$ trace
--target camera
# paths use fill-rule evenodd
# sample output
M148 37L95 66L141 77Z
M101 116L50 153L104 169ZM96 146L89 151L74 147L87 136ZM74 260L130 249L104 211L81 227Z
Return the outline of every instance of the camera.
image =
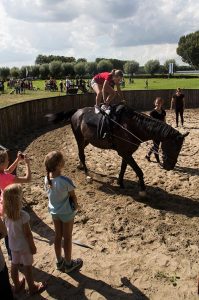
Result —
M19 154L21 155L19 155L21 159L24 159L25 157L26 156L22 153Z

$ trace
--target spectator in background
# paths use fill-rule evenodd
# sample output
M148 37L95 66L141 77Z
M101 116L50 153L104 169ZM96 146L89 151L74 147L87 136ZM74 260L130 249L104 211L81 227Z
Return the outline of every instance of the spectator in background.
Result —
M65 86L66 84L66 92L67 94L70 87L71 83L68 77L66 77Z
M59 84L60 87L60 91L62 94L63 90L63 80L61 80Z

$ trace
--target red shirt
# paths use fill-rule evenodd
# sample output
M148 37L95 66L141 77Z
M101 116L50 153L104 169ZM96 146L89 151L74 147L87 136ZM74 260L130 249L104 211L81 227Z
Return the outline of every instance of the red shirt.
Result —
M107 80L111 86L114 86L114 82L112 78L112 74L108 72L104 72L100 73L94 76L94 79L97 84L103 85L105 80Z

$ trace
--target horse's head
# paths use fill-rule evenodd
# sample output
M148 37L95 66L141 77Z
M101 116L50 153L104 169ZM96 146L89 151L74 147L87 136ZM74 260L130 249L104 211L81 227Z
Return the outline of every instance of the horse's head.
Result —
M169 171L169 170L173 170L177 162L177 159L183 144L184 138L190 133L188 132L184 134L177 134L175 137L166 139L163 141L161 146L163 153L163 168Z

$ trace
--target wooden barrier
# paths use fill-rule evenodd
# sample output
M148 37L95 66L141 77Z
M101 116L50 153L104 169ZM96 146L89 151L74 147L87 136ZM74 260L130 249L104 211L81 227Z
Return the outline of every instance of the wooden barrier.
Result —
M38 128L46 124L46 120L44 116L49 113L55 113L63 110L67 111L73 108L79 108L87 106L93 106L95 102L95 96L92 92L88 94L83 94L59 96L55 97L33 100L16 104L0 109L0 144L5 144L17 133L26 128ZM173 90L132 90L130 91L124 91L124 97L128 104L136 110L144 111L152 109L154 99L158 96L162 97L165 101L165 108L169 108L170 104L170 100L174 92ZM184 90L186 101L186 108L199 108L199 90Z

